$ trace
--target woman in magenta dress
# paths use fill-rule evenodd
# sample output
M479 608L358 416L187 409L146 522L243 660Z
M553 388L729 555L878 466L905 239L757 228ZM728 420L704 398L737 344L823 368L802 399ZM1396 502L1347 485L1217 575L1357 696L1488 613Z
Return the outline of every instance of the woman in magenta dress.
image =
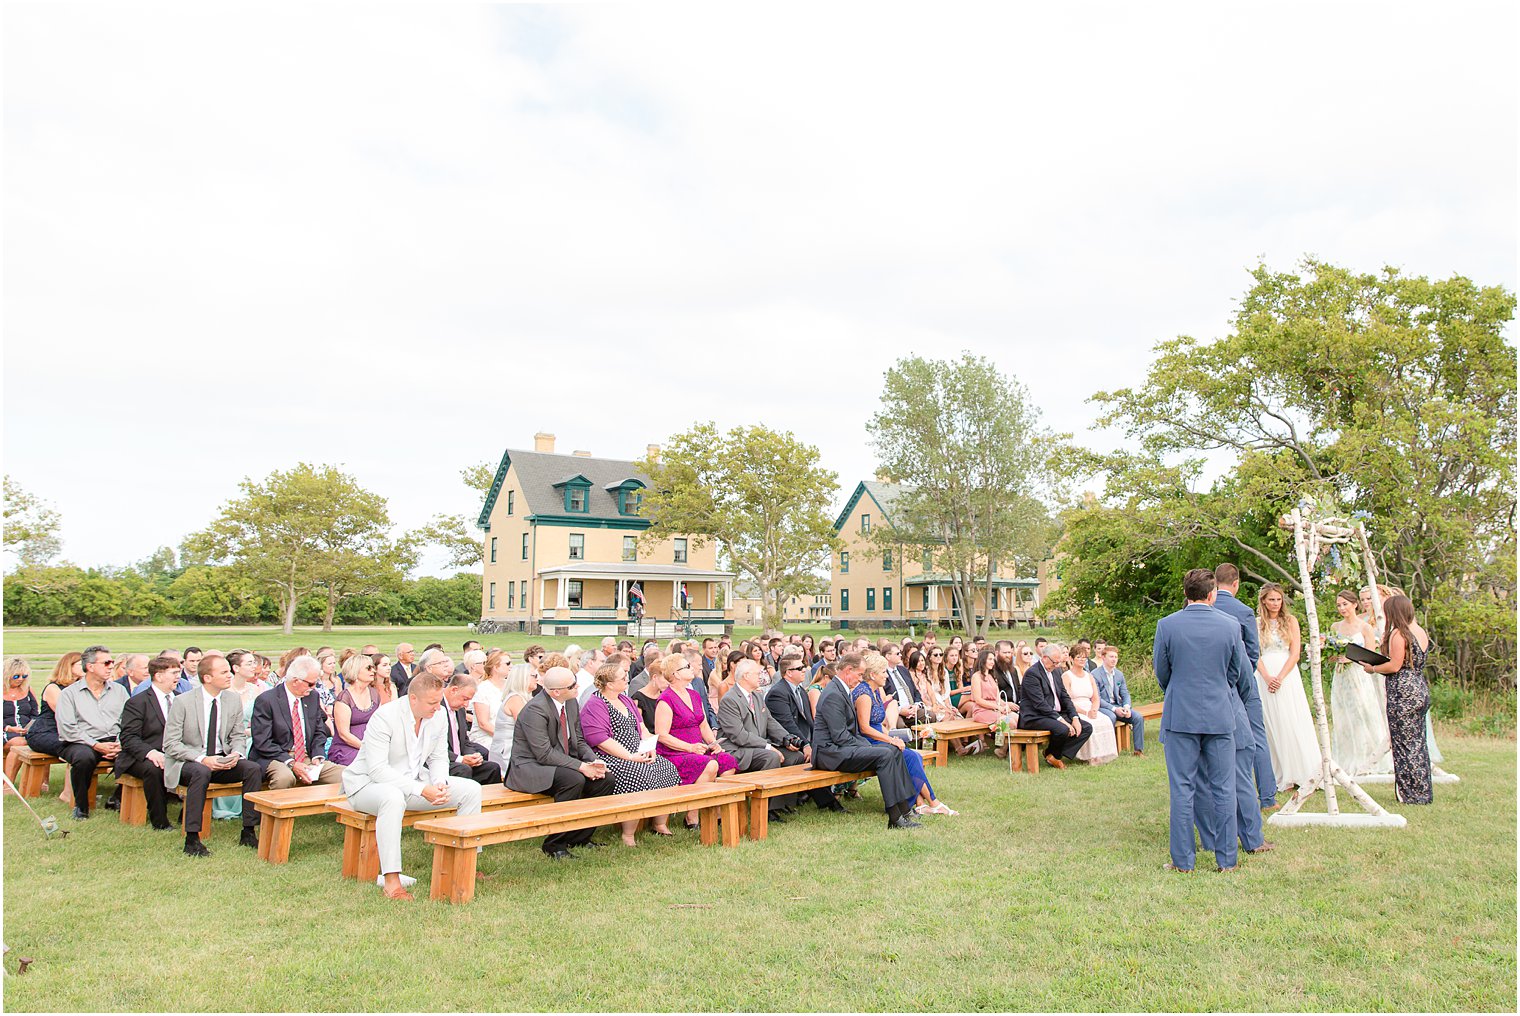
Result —
M681 776L681 784L686 785L714 781L719 775L737 771L737 759L721 750L704 714L699 696L691 688L694 673L689 662L681 654L672 654L662 660L661 669L669 685L661 695L655 711L655 733L657 740L657 754L671 761ZM687 814L687 828L698 828L697 813L694 809Z

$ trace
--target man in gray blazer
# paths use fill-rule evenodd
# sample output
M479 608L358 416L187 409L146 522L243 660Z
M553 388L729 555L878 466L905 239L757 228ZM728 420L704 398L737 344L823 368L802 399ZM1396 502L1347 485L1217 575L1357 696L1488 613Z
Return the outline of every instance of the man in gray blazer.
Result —
M242 783L244 795L262 789L263 768L245 757L248 736L240 696L228 690L231 682L231 669L223 655L204 655L196 666L200 688L174 698L168 714L163 741L165 787L170 790L184 785L185 854L192 856L209 856L210 851L200 840L200 831L208 784ZM256 849L258 812L244 800L242 809L243 827L239 844Z
M598 760L582 735L576 698L577 686L575 676L567 667L551 667L539 682L542 694L534 696L519 712L514 729L506 783L510 789L527 793L550 794L557 802L611 794L614 784L606 770L606 764ZM541 848L554 861L571 858L570 847L602 846L592 841L596 827L553 834L545 838Z
M719 744L738 760L740 772L761 771L803 762L802 753L797 750L787 751L786 746L793 738L771 714L759 690L763 667L753 660L744 659L735 666L735 685L721 700L717 710ZM772 821L784 822L781 812L789 810L796 800L796 795L781 795L768 800Z

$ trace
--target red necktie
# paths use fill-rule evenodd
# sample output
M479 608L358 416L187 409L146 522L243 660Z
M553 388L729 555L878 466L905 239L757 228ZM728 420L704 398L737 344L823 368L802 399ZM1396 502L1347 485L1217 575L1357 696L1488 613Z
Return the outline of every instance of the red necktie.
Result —
M568 722L566 709L562 706L559 711L560 724L564 745L564 749L567 754L569 749L568 732Z
M291 713L294 742L293 756L297 762L302 763L307 761L307 750L304 730L299 711L299 702L292 698L292 715Z

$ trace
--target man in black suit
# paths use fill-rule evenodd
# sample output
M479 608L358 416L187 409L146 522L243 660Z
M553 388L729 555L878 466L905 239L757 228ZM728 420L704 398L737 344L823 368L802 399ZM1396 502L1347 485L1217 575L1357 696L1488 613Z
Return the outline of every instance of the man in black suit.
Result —
M582 735L576 699L577 685L574 674L566 667L551 667L540 681L540 691L519 712L514 729L506 783L510 789L526 793L549 793L557 802L611 794L614 785L604 763L598 760ZM554 860L571 858L570 847L601 846L593 841L595 827L553 834L545 838L541 849Z
M1093 733L1092 725L1078 715L1060 677L1059 666L1066 652L1060 644L1048 643L1040 648L1040 658L1029 667L1022 678L1020 700L1019 727L1023 729L1039 729L1049 731L1051 735L1045 761L1057 770L1066 768L1062 758L1073 758Z
M874 770L883 796L889 828L918 828L919 824L911 818L916 795L902 753L905 745L895 737L886 745L861 736L850 695L863 676L861 653L851 652L843 655L836 666L837 676L819 695L811 741L814 768L844 771Z
M996 684L1002 697L1017 707L1020 700L1019 690L1020 680L1015 667L1013 642L1006 640L999 640L996 645L994 672Z
M772 683L765 695L765 704L772 717L786 732L786 742L780 745L784 753L784 765L790 765L812 761L811 738L814 718L807 693L803 686L807 673L801 655L786 655L778 666L778 679ZM820 810L846 811L829 788L818 788L807 793Z
M479 685L473 676L467 673L452 675L445 688L443 704L446 724L445 742L448 756L450 775L473 780L482 785L503 783L502 772L497 762L487 759L487 748L469 740L468 706Z
M416 653L413 645L409 643L402 643L397 646L396 661L392 667L390 676L397 698L406 695L408 686L417 669L415 662Z
M167 793L164 782L165 756L163 750L163 739L169 708L174 698L174 690L179 674L179 664L173 659L157 658L146 663L151 687L139 694L130 696L122 712L120 739L121 749L113 765L116 775L131 775L142 779L149 821L154 830L165 830L172 828L167 816Z
M907 668L903 666L900 646L890 643L884 647L883 654L888 664L887 679L884 692L893 696L898 704L901 725L905 727L928 720L921 695Z
M320 678L321 664L313 657L304 654L291 661L287 668L284 682L258 696L252 709L249 760L256 763L264 770L266 785L272 789L288 789L297 785L336 784L341 781L343 767L327 761L323 753L331 734L315 685Z

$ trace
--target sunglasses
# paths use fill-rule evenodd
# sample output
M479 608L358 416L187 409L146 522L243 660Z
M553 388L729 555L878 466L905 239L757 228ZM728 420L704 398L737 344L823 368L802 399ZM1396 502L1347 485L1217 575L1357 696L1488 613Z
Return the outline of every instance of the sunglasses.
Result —
M96 660L95 663L99 665L108 666L114 666L116 662L114 659L108 659L104 660Z

